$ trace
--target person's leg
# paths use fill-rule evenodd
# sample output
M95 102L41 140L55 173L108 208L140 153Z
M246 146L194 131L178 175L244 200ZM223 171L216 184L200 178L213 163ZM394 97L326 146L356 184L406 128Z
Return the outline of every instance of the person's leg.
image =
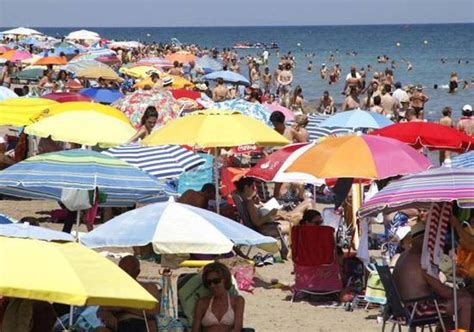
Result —
M458 307L458 322L459 328L464 329L470 332L471 322L472 299L469 293L462 291L458 291L457 294L458 299L457 303ZM447 313L453 315L454 313L454 300L447 300Z

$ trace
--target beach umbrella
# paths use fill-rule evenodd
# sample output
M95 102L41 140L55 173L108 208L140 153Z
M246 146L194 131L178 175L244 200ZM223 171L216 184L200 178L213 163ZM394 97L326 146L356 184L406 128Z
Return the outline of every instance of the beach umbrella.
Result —
M109 104L110 104L120 99L124 96L119 90L108 88L87 88L82 90L81 89L80 94L87 96L91 98L95 101L100 103Z
M394 124L388 118L378 113L372 112L357 109L355 110L347 111L333 115L323 121L319 125L322 127L332 127L347 128L355 130L358 129L377 129L385 127Z
M243 114L254 118L266 124L269 124L270 113L268 113L264 106L257 102L250 102L243 99L234 99L225 101L212 104L212 108L219 109L228 110L232 110L237 111Z
M63 57L49 56L45 57L44 57L35 62L35 65L63 65L67 64L67 60Z
M115 55L104 55L97 57L95 60L102 63L109 65L113 65L122 63L121 62L121 59L120 59Z
M456 168L474 168L474 151L471 151L457 156L452 159L451 163L451 167Z
M118 81L122 80L114 70L103 63L102 66L89 67L80 69L74 70L75 75L80 78L94 79L96 80L100 78L107 80ZM95 61L97 64L101 62Z
M177 61L180 63L187 64L196 60L196 56L188 52L178 52L176 53L172 53L164 58L172 63L176 61Z
M20 35L24 36L37 35L42 35L42 33L36 30L28 28L20 27L0 32L0 34L5 35Z
M150 66L142 66L130 67L122 66L119 71L124 74L137 79L144 79L150 77L152 73L156 73L161 76L161 71L154 67Z
M21 39L19 43L22 45L31 45L35 47L39 47L41 48L45 46L45 43L33 37L27 37L29 38L25 38Z
M293 121L294 119L294 115L293 111L275 102L274 103L268 104L269 103L264 103L263 105L267 110L270 114L276 111L278 111L284 114L286 122L287 121Z
M54 54L60 55L58 54L62 53L69 55L73 54L77 51L76 50L80 52L80 53L85 51L84 50L83 46L74 44L69 42L57 42L53 44L54 52Z
M152 243L155 252L166 254L194 253L209 254L221 254L230 252L235 245L256 246L274 253L277 249L276 240L270 237L264 236L251 229L232 220L207 210L171 201L153 204L127 212L98 227L93 231L81 237L81 242L90 248L109 247L121 247L142 246Z
M316 141L322 138L330 136L340 136L347 135L353 133L352 129L337 127L323 127L319 125L330 116L329 115L311 114L307 114L308 123L306 129L308 132L310 141ZM293 120L290 120L287 122L289 126L293 126L295 124Z
M31 125L25 127L25 133L45 138L50 137L55 141L68 142L84 145L94 146L98 144L104 146L113 146L126 143L135 134L136 130L129 124L112 116L107 115L103 113L91 111L87 112L81 111L68 111L43 118Z
M30 52L21 50L10 50L0 55L0 58L13 62L15 62L25 60L31 58L32 56Z
M44 71L48 68L45 66L30 66L18 72L14 72L12 75L12 78L22 80L26 80L35 81L40 80L41 76L42 78L44 74Z
M92 31L84 30L77 30L79 31L74 31L68 34L65 38L65 39L74 40L100 40L100 37L98 33Z
M324 179L317 178L307 173L295 172L285 172L288 166L297 158L309 148L313 145L306 143L298 143L285 146L258 161L256 165L250 168L250 169L246 174L246 176L256 178L267 182L290 183L298 182L315 184L320 185L325 183Z
M56 104L47 109L47 115L55 115L60 113L73 111L88 112L98 112L115 118L122 121L127 124L131 124L130 123L129 119L119 110L110 106L97 103L89 102L66 102L62 103Z
M217 80L218 78L222 78L224 82L228 83L244 85L250 85L250 83L248 79L241 75L241 74L230 71L215 71L213 72L203 76L201 80Z
M136 144L124 145L112 148L102 152L103 153L122 160L159 179L170 178L174 178L180 176L181 174L204 164L205 160L198 155L178 145L164 145L149 147Z
M419 148L425 147L431 150L447 150L459 152L463 152L474 147L471 137L453 128L436 123L430 122L406 122L404 123L397 123L372 132L371 135L374 135L388 137L404 142L418 149Z
M141 126L141 119L146 109L150 106L154 106L158 113L157 126L162 126L171 120L179 117L180 110L178 105L170 92L162 89L153 89L151 90L139 90L125 96L111 105L124 113L130 120L133 126L137 127L137 128Z
M27 223L17 223L13 224L6 224L4 225L0 224L0 237L4 237L23 238L40 240L49 241L74 241L74 237L68 233L57 231L42 227L34 226Z
M111 49L120 49L118 48L125 49L131 49L143 47L143 44L137 41L116 41L118 42L113 42L107 45Z
M70 92L54 92L48 94L42 95L42 98L53 100L59 103L72 102L91 102L92 98L89 97L78 93Z
M61 201L62 189L92 190L97 189L106 195L106 201L99 204L103 206L129 206L137 203L167 198L173 191L163 183L124 161L98 152L82 149L76 149L43 154L32 157L11 166L0 172L0 184L2 193L18 197L33 199L50 199Z
M74 242L59 243L28 239L0 237L0 259L2 263L0 267L0 292L2 296L52 302L79 306L92 305L146 309L152 309L157 305L157 301L140 285L114 263L92 250Z
M183 89L188 88L186 89L192 88L195 86L192 82L188 80L183 77L174 75L170 75L165 73L160 76L161 79L171 78L172 80L171 87L174 89Z
M8 47L7 46L3 45L2 45L0 43L0 54L2 54L10 50L12 49Z
M358 213L362 216L375 215L383 211L397 210L409 206L421 203L446 202L456 201L461 207L468 208L474 208L474 168L437 167L415 174L407 175L397 180L391 182L368 200L363 203Z
M0 214L0 225L9 224L15 223L18 222L17 220L9 216L4 214Z
M289 165L285 172L304 172L320 178L338 178L381 179L401 175L420 172L427 169L432 165L429 159L411 147L399 141L390 138L367 135L351 135L340 137L328 137L319 144L315 143Z
M223 67L221 63L215 59L212 58L208 56L204 56L199 58L195 61L196 66L197 66L203 69L205 73L209 73L214 71L218 71L222 70Z
M18 98L18 96L15 92L10 89L6 87L0 86L0 102L5 100L7 99Z
M201 98L201 92L192 90L184 89L172 89L170 90L169 90L173 96L176 100L181 99L187 99L196 100Z
M0 125L24 126L31 124L37 120L45 110L58 103L50 99L36 98L29 98L21 97L19 98L12 98L0 102Z

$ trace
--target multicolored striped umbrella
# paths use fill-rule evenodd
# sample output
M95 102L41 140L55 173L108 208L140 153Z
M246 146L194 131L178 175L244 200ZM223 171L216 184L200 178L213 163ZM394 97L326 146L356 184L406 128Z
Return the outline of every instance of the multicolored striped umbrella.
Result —
M243 114L264 122L265 124L269 124L270 113L267 110L263 105L257 102L251 102L241 99L234 99L225 101L212 104L212 109L230 110L234 111L238 111Z
M158 196L165 197L167 192L172 192L166 185L124 161L91 150L75 149L38 155L27 159L0 172L0 187L8 187L2 192L22 197L33 198L60 199L62 189L69 188L74 189L93 190L97 188L109 197L129 203L138 202L151 196ZM32 193L25 194L28 190Z
M408 175L392 182L364 203L361 207L358 212L362 216L366 216L376 214L387 209L400 208L418 203L444 202L457 201L461 207L474 208L474 168L463 168L439 167L416 174Z
M198 155L178 145L163 145L151 147L133 144L134 145L124 145L107 150L101 153L123 160L134 166L159 179L178 177L183 173L205 163L205 160Z

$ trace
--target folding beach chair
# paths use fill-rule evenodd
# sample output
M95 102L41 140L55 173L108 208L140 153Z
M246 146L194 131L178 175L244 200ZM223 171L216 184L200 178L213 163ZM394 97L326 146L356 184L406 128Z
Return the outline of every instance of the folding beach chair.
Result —
M336 247L333 228L329 226L303 225L293 226L291 235L292 239L291 247L292 251L292 258L294 263L295 281L293 288L292 302L299 291L300 292L317 295L326 295L339 293L343 287L342 280L336 256Z
M406 326L410 328L422 327L422 332L425 326L428 326L431 332L431 325L440 323L443 331L446 331L437 297L433 295L420 298L416 298L408 300L402 300L395 283L389 267L376 265L376 268L383 286L385 290L385 294L387 299L387 304L384 309L382 332L385 331L385 328L387 321L393 323L392 332L397 325L399 332L402 331L401 327ZM426 303L430 303L433 308L435 309L433 313L423 315L419 315L416 308Z

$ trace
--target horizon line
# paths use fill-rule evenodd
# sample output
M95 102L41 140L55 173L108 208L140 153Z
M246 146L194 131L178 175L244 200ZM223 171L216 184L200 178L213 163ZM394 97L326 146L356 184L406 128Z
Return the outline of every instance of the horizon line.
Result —
M88 25L80 26L82 25L70 26L30 26L26 25L8 26L1 26L0 28L9 28L20 27L39 28L37 29L45 28L49 29L54 28L102 28L108 29L117 28L255 28L278 27L322 27L329 26L327 27L340 26L384 26L407 25L412 25L416 26L423 25L443 25L466 24L474 24L474 22L429 22L427 23L375 23L353 24L286 24L264 25L194 25L184 26L186 25L178 26L158 26L160 25L152 26L141 25L121 26L106 26Z

